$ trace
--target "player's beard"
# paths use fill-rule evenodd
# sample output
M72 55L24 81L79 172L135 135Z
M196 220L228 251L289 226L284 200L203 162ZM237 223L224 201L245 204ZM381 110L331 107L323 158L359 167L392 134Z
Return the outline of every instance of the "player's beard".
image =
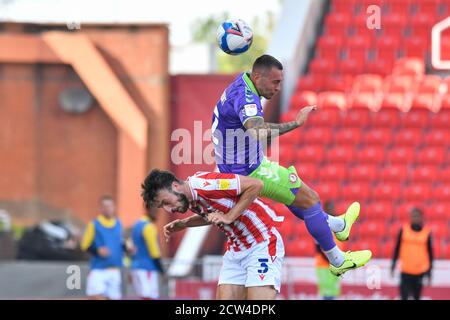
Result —
M183 213L187 212L189 208L189 201L186 195L185 194L174 191L171 192L176 195L178 197L178 201L180 204L180 205L176 210L176 212Z

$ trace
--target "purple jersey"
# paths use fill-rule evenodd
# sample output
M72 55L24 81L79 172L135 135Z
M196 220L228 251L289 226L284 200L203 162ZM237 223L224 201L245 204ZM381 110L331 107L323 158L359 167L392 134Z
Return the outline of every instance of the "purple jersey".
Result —
M259 94L247 74L245 73L238 76L225 90L215 107L212 120L212 139L214 144L215 158L217 164L220 172L248 175L259 166L264 156L264 151L260 142L250 136L246 131L244 124L248 119L258 117L263 118L263 113Z

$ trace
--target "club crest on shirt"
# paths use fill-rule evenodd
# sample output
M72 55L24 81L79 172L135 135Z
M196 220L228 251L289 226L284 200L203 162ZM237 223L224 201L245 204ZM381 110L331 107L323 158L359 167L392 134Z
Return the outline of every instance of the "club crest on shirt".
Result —
M219 186L219 190L226 190L230 189L230 181L226 179L219 179L218 182Z
M244 106L245 114L245 115L249 117L257 115L257 105L255 104L248 104Z
M292 173L289 175L289 179L291 183L296 183L298 178L296 174Z

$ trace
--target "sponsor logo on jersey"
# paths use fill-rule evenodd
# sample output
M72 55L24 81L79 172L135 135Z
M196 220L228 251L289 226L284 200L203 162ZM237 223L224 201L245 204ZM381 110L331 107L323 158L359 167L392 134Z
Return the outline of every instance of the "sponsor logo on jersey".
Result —
M257 109L257 105L255 104L248 104L244 106L245 114L245 115L249 117L257 115L258 110Z
M296 174L292 173L289 175L289 179L291 183L296 183L298 178Z

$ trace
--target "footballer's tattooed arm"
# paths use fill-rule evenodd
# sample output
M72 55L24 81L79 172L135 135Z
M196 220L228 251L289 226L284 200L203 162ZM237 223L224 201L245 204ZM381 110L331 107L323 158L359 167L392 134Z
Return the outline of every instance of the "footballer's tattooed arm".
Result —
M252 137L261 141L263 140L275 138L276 136L280 136L301 126L304 124L310 112L316 110L316 106L308 106L301 109L297 115L295 121L283 123L275 124L277 123L266 123L262 117L249 118L244 124L244 126L249 132L252 136Z

